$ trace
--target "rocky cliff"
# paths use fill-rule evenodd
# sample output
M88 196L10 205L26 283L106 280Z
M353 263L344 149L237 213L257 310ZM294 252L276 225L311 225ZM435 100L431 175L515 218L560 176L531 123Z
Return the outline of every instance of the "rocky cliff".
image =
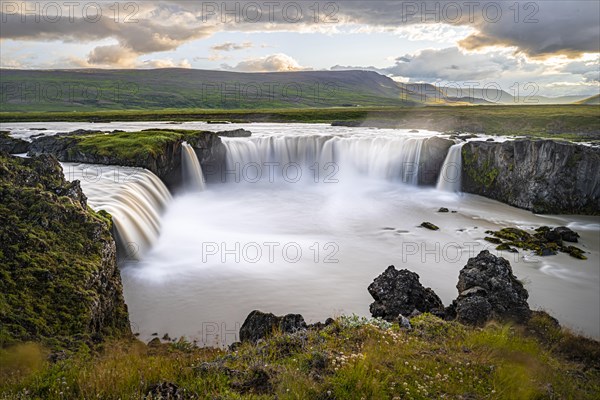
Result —
M600 213L600 149L571 143L548 140L527 140L508 141L503 143L485 142L468 142L462 149L462 191L477 194L538 213L565 214L583 214L596 215Z
M110 232L112 223L109 214L92 212L77 181L71 183L64 180L60 165L54 157L45 155L29 159L12 157L0 152L0 347L16 341L42 340L51 346L69 344L79 341L97 341L106 336L120 336L130 334L128 315L122 292L122 284L116 261L116 246Z
M76 162L96 164L130 166L148 169L158 176L165 184L171 188L178 186L181 181L181 145L185 140L194 148L202 165L208 169L213 169L221 164L225 150L218 133L198 131L161 130L148 130L139 132L115 132L109 135L101 132L75 132L61 135L41 137L33 141L29 148L29 155L52 154L62 162Z
M449 148L456 143L454 141L438 137L432 137L425 140L421 149L419 171L419 177L418 181L419 185L434 185L437 183L439 175L449 149Z

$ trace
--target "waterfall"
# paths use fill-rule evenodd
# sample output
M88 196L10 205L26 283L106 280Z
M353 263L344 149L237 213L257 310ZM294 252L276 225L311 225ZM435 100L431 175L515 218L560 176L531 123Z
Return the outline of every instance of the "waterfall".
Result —
M185 142L182 142L182 175L185 188L192 191L204 191L206 186L202 170L196 154L192 146Z
M62 163L65 178L70 181L79 180L82 188L88 199L88 205L96 211L104 210L112 215L116 233L120 256L129 259L139 259L159 238L161 214L171 200L171 196L168 190L159 178L151 172L144 169L127 167L85 164Z
M443 164L437 183L437 189L442 191L455 192L459 192L461 189L461 177L462 159L461 150L464 144L463 142L452 146L450 148Z
M245 178L245 172L251 171L252 178L256 176L258 168L264 180L269 174L269 166L284 169L291 164L295 164L303 168L303 175L314 179L314 167L318 168L325 174L338 170L342 174L349 172L374 178L396 181L416 185L419 177L419 165L422 147L426 137L358 135L352 136L300 135L294 136L268 136L245 138L222 138L226 150L227 179L231 180L235 173Z

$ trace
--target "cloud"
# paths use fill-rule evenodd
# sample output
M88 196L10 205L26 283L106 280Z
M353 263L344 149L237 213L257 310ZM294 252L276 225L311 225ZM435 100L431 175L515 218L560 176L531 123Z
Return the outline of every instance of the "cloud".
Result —
M585 53L596 53L600 51L600 1L572 1L568 2L552 1L539 1L518 4L519 14L515 13L513 2L500 3L502 17L498 22L492 23L483 18L479 18L474 25L477 31L458 43L465 49L472 50L491 46L516 47L518 51L533 57L543 58L555 55L564 55L575 59Z
M239 62L236 66L233 67L222 63L221 68L232 71L247 72L284 72L305 70L309 68L301 67L296 60L285 54L279 53L263 57L255 58Z
M176 62L171 59L149 59L151 60L146 60L136 66L139 68L186 68L188 69L192 67L190 63L186 58L178 62Z
M582 76L585 82L590 83L600 83L600 57L596 57L596 60L579 61L575 61L567 64L559 70L562 72L572 74L577 74Z
M99 46L92 50L89 55L87 61L88 65L105 66L117 66L123 68L131 68L135 67L137 62L136 60L140 53L134 51L128 48L117 45L108 45L106 46Z
M408 77L418 81L420 80L429 81L435 80L460 81L483 79L501 75L505 71L518 69L519 59L510 56L504 52L499 52L482 54L476 53L466 53L455 47L443 49L427 49L414 54L408 54L398 57L395 65L382 70L394 76Z
M103 40L109 38L116 39L117 44L97 47L91 50L86 61L90 66L109 66L128 68L136 66L135 60L139 55L174 50L186 42L210 36L212 29L208 26L198 26L195 18L191 18L188 11L171 12L167 15L161 7L147 3L140 5L137 22L126 23L113 18L114 12L109 7L114 5L100 2L104 8L99 13L84 17L81 9L72 12L74 16L71 21L66 13L57 23L44 17L37 21L33 15L25 16L25 23L22 22L22 15L18 13L2 13L2 39L34 41L61 41L69 43L83 43ZM95 15L103 15L96 21L90 20ZM119 18L124 19L128 13L123 13Z
M294 2L302 11L297 19L297 10L289 7L292 2L275 4L272 14L266 7L266 3L247 1L199 2L175 0L126 3L134 5L133 20L125 21L131 10L121 8L116 21L113 1L84 3L77 7L70 21L66 8L58 23L44 18L36 22L31 15L26 16L26 24L16 9L2 8L2 39L21 41L59 41L77 43L88 43L112 39L117 44L91 49L87 62L91 65L133 66L137 57L158 52L172 51L184 44L208 37L218 32L323 32L340 33L344 27L354 27L365 31L382 29L411 40L433 40L451 45L458 43L464 50L478 50L491 47L509 48L516 52L532 57L545 58L562 54L575 59L584 53L598 53L600 41L600 1L559 1L505 2L494 0L443 2L436 0L406 1L349 1L339 2L321 1L318 8L311 2ZM83 7L100 3L103 17L94 22L83 17ZM230 51L250 48L247 43L227 43L213 46L213 51ZM252 19L259 14L249 12L255 4L262 8L258 22ZM26 2L28 7L41 7L42 2ZM207 12L206 4L218 7L214 12ZM227 10L237 10L235 17L221 12ZM18 5L23 2L3 2Z
M226 42L221 44L212 46L211 49L214 51L229 51L246 49L254 47L252 42L235 43L231 42Z

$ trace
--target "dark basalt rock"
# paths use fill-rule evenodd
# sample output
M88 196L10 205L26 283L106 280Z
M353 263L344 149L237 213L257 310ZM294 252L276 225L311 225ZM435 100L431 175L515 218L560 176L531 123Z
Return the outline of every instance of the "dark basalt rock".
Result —
M439 208L438 212L441 213L448 213L449 211L449 209L444 207L440 207L442 208Z
M163 382L153 386L149 389L146 398L166 400L182 400L186 398L183 393L175 383L169 382Z
M336 127L336 126L347 127L359 127L363 124L362 123L361 121L335 121L331 123L331 126Z
M465 144L462 149L462 191L481 195L514 206L538 213L553 214L579 214L596 215L600 214L600 184L600 148L565 142L525 139L500 143L496 142L472 141Z
M527 301L528 292L513 274L510 264L506 259L497 257L491 254L487 250L482 252L476 257L469 259L466 266L460 271L459 280L457 287L459 294L458 298L454 301L449 314L455 314L459 322L471 325L480 325L492 319L501 320L511 320L521 323L526 322L532 314Z
M140 158L124 157L115 154L105 155L100 155L88 150L82 149L78 144L78 137L83 135L98 134L98 131L77 130L72 132L42 137L33 141L29 147L29 155L52 154L62 162L78 162L92 164L131 166L148 169L159 177L165 184L171 188L177 187L181 182L181 148L184 141L192 146L199 160L207 180L215 176L219 177L226 150L218 134L211 132L185 132L182 139L165 143L161 149L155 153ZM170 130L177 133L185 131Z
M9 132L3 131L0 134L0 151L5 152L11 154L20 154L25 153L28 151L30 143L26 141L21 139L17 139L9 136Z
M453 141L443 138L437 137L432 137L425 140L423 143L420 156L420 163L418 167L418 181L419 185L434 185L437 183L440 171L444 162L450 147L455 144Z
M250 137L252 133L250 131L243 129L237 129L233 130L225 131L220 131L216 133L218 136L225 137Z
M420 226L430 230L435 230L433 231L439 230L439 227L438 227L432 223L428 222L423 222Z
M279 330L286 333L293 333L301 330L305 330L307 326L301 314L288 314L284 316L276 316L271 313L264 313L258 310L253 310L247 317L240 329L240 341L256 342L269 336L275 331Z
M400 270L396 270L394 266L389 266L384 273L379 276L369 285L368 290L371 295L375 300L370 306L370 311L373 317L379 317L391 322L397 321L400 315L407 316L412 316L421 313L430 312L439 315L443 313L444 307L439 297L434 293L432 289L423 287L419 281L419 275L406 269Z
M576 243L578 242L579 234L566 227L556 227L558 228L554 228L553 232L559 235L563 241L571 242Z

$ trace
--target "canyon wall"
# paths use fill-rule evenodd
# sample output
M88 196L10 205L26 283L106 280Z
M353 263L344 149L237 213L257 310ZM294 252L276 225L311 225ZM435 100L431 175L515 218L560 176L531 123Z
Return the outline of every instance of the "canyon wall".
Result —
M462 149L462 191L477 194L537 213L550 214L577 214L600 215L600 149L573 143L548 140L525 140L508 141L503 143L474 141L466 143Z

